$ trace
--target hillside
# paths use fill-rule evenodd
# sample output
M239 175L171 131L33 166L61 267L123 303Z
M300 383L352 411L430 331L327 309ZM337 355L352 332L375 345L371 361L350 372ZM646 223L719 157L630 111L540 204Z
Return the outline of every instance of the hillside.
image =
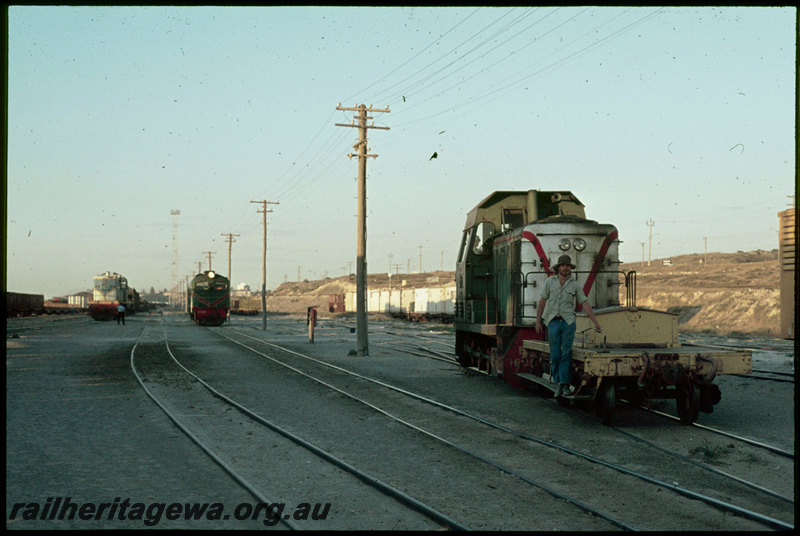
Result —
M672 266L663 266L661 260L652 261L650 268L639 263L626 263L620 268L625 271L635 270L637 274L637 306L671 311L679 314L679 326L682 331L707 331L715 333L740 333L774 335L780 334L780 307L778 250L766 251L759 250L751 252L739 252L731 254L716 253L687 255L670 258Z
M671 265L665 266L660 259L647 263L625 263L620 267L624 272L635 270L637 275L637 306L679 313L679 326L682 331L700 332L704 331L721 334L740 333L770 335L778 335L780 326L778 251L753 251L753 252L694 254L669 258ZM267 299L268 312L305 313L308 306L318 305L321 315L327 314L328 295L355 292L355 275L316 281L287 282L272 291ZM423 274L400 274L391 278L394 288L442 285L454 282L454 272L432 272ZM385 273L369 275L368 288L389 288L389 278ZM260 309L260 301L257 297L240 301L240 307ZM624 288L621 300L624 304Z

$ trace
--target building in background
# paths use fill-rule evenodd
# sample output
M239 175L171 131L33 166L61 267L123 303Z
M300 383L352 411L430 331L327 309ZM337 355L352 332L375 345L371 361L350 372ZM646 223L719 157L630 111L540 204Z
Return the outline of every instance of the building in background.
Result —
M245 283L241 283L235 287L231 292L231 297L251 297L252 294L250 286Z
M88 302L92 300L93 293L84 291L85 292L79 292L73 295L67 296L68 304L76 308L83 309L88 309Z

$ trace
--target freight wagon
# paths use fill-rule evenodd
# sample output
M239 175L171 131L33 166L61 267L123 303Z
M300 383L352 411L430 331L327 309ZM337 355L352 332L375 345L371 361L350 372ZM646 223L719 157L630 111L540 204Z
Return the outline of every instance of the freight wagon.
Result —
M7 313L7 317L38 315L44 313L44 297L40 294L31 294L10 292L6 292Z
M455 307L455 295L456 287L451 285L422 288L367 289L367 312L373 314L388 314L395 317L418 321L436 319L447 322L452 320ZM357 292L348 292L345 296L345 311L356 311Z

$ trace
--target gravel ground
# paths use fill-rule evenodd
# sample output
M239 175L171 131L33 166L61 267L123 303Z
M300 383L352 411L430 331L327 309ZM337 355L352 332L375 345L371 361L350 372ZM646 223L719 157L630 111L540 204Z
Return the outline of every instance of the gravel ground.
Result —
M244 491L177 429L149 399L136 382L129 368L130 351L142 331L144 316L128 318L126 327L112 322L94 322L27 332L6 342L6 527L12 529L138 529L153 526L178 529L265 528L260 521L167 520L165 510L158 505L177 503L222 503L232 510L237 504L254 502L254 498ZM119 505L110 520L105 512L97 519L69 519L69 509L65 510L65 520L50 519L44 508L55 510L49 503L60 497L63 505L67 498L79 507L85 503L113 505L116 498ZM11 520L12 507L19 502L27 505ZM135 503L145 504L147 509L137 517ZM129 499L130 506L121 521L122 503Z
M129 318L127 326L96 322L24 332L19 339L7 339L7 527L30 529L142 528L144 519L30 520L33 502L44 507L48 498L69 497L73 503L113 503L116 497L147 505L194 502L223 504L227 513L237 505L256 502L177 429L143 392L129 370L130 350L144 328L144 315ZM166 314L170 345L177 356L286 428L312 439L331 452L353 461L477 529L510 530L614 530L608 522L577 512L575 508L498 471L478 464L315 384L253 355L245 358L209 330L202 330L178 317ZM550 399L515 389L495 378L472 374L449 364L401 354L385 346L384 330L418 332L426 327L384 322L370 323L370 356L354 357L355 335L339 322L321 320L314 345L307 343L304 318L269 317L267 340L402 386L526 432L578 448L589 448L633 464L635 453L614 448L631 443L578 410L559 407ZM231 417L203 433L220 447L229 441L247 447L239 458L240 467L250 466L253 479L272 475L272 489L290 505L302 501L332 503L332 516L311 529L425 529L431 526L408 519L395 507L355 500L341 478L276 437L249 438L240 417ZM762 485L793 497L795 484L793 464L650 416L622 407L618 413L620 429L651 438L739 476L757 478ZM725 428L794 451L794 386L721 376L722 401L711 414L701 414L699 423ZM652 517L653 504L640 504L635 486L620 490L603 470L594 468L580 478L572 462L543 451L540 474L555 478L545 469L561 463L567 480L577 476L579 484L562 484L587 490L586 501L601 495L612 511L642 511L642 518ZM208 414L220 415L226 410L201 408L194 387L170 380L175 370L157 360L160 330L148 329L139 349L143 373L159 389L184 385L182 393L162 391L187 420L199 424ZM698 501L667 499L657 506L663 510L675 509L669 526L644 522L636 526L652 530L751 530L759 527L720 513L710 518ZM512 452L519 440L478 431L471 425L439 419L432 411L431 423L462 441ZM163 514L155 525L160 528L264 529L263 520L167 520ZM793 347L779 345L756 353L753 361L790 367L794 360ZM260 318L236 318L220 332L236 327L260 337ZM407 403L394 398L391 403L401 412ZM674 414L674 403L663 404L664 410ZM289 469L304 464L303 476ZM15 518L10 520L14 506L22 503ZM516 458L509 453L503 460L511 464Z

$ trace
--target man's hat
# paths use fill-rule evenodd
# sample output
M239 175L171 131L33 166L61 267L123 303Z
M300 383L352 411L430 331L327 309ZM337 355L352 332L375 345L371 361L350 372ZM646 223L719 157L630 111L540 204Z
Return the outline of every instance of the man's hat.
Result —
M573 269L577 268L576 267L572 262L570 256L568 255L564 255L560 256L557 263L555 267L557 269L562 265L564 264L568 265Z

